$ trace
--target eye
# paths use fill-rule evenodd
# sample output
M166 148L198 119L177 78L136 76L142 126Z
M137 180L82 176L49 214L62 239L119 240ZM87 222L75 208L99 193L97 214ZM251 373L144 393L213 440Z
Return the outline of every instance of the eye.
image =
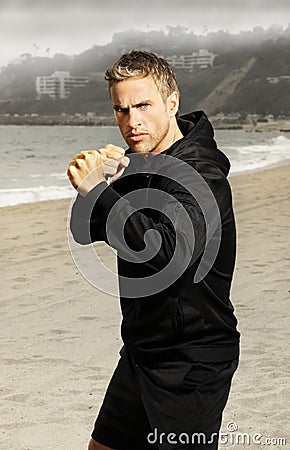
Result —
M149 105L148 103L143 103L137 106L142 109L146 109Z
M119 113L126 113L128 112L128 108L124 108L116 106L115 108L114 106L114 110Z

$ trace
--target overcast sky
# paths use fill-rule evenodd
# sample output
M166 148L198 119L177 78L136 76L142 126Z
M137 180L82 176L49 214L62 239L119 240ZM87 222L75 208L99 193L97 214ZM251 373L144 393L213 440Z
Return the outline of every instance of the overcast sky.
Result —
M63 53L70 55L77 54L97 44L104 44L111 41L112 35L116 32L132 29L151 30L166 30L167 25L173 26L178 25L190 27L197 34L224 29L236 34L241 30L250 30L257 25L267 28L276 23L286 27L290 22L290 0L154 0L42 0L0 0L0 40L1 44L0 61L0 66L4 65L21 54L26 52L36 55Z

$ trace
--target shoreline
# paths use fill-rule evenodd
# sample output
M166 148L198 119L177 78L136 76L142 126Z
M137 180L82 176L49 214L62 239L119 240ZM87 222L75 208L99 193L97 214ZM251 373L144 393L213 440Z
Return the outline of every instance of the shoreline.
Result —
M278 163L272 163L264 167L249 169L232 173L230 171L228 178L230 180L239 177L247 176L247 175L266 171L286 166L290 165L290 155L289 159L277 162ZM0 205L0 212L4 208L8 208L15 207L23 205L31 205L39 203L55 201L72 201L75 195L67 196L55 198L31 201L26 202L22 202L10 205ZM23 189L29 191L30 188L34 190L38 188L36 187L29 188ZM63 186L64 189L67 189L67 186ZM16 189L21 189L20 187ZM1 194L1 189L0 192Z

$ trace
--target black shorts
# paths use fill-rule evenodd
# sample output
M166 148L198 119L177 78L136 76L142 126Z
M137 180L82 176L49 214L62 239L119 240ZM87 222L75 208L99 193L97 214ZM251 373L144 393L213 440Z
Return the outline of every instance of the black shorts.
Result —
M215 363L177 361L173 362L163 362L150 367L137 366L124 347L121 352L121 357L110 382L102 405L98 415L92 437L97 442L116 450L150 450L201 449L212 450L218 448L218 435L221 424L222 414L228 398L232 377L238 365L238 360Z

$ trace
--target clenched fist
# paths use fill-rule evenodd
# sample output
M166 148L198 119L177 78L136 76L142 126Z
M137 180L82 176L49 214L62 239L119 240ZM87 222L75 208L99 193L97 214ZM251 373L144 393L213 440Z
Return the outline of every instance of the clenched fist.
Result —
M128 157L124 156L125 152L123 148L109 144L97 151L95 150L83 151L73 157L72 161L69 163L67 173L69 179L74 188L78 190L81 195L86 196L90 190L91 190L101 182L105 181L109 184L119 178L128 166L130 161Z

